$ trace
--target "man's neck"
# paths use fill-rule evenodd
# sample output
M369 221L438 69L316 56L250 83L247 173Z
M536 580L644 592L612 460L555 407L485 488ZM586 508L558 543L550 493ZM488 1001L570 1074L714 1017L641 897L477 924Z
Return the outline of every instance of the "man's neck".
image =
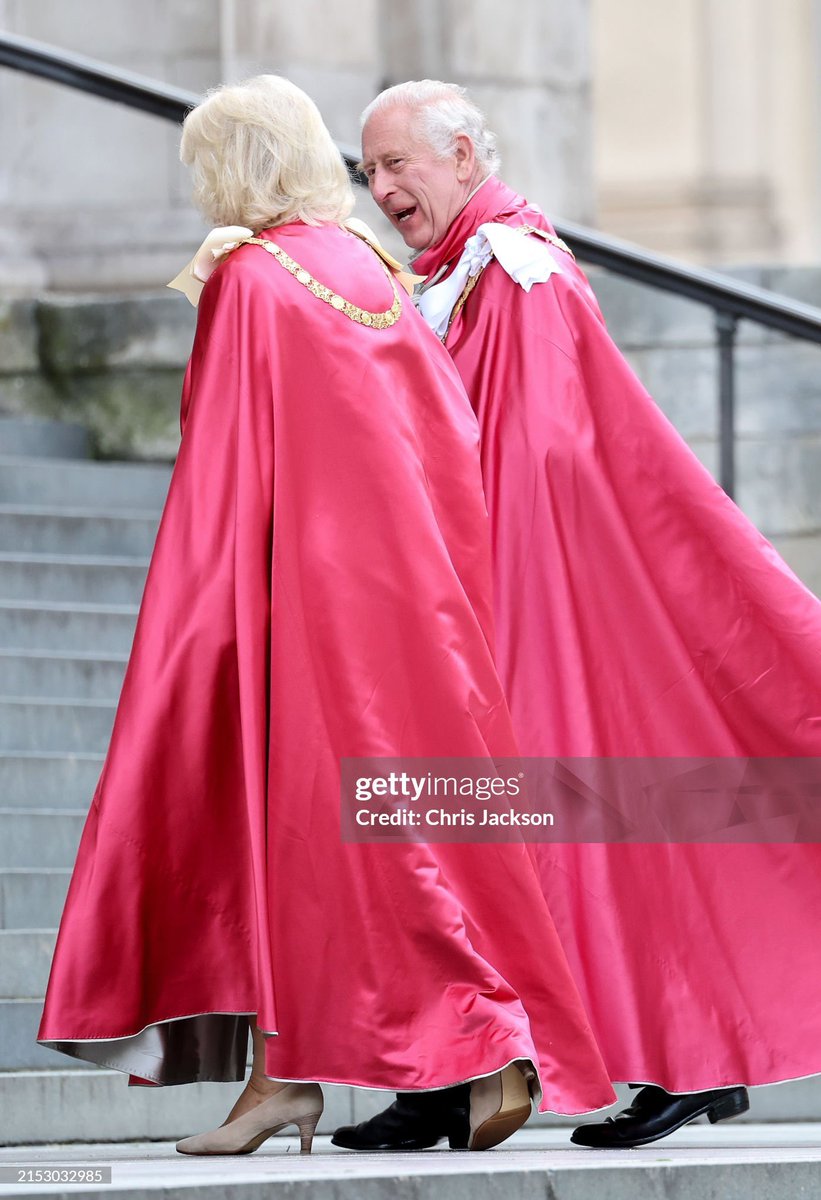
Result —
M488 173L476 184L466 197L461 207L455 215L454 220L459 216L484 185L493 177ZM426 248L414 251L408 256L408 262L412 264L417 258L428 251L432 247L424 247Z

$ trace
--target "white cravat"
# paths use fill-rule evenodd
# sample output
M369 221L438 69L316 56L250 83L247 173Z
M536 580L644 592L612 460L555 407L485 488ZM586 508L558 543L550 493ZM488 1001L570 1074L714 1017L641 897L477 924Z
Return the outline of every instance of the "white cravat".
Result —
M487 222L480 226L474 235L468 239L461 257L454 270L447 279L424 290L417 298L417 305L421 314L434 332L441 338L446 332L452 310L470 278L478 274L494 256L507 274L528 293L534 283L544 282L554 273L562 273L543 239L524 235L517 227L495 222Z

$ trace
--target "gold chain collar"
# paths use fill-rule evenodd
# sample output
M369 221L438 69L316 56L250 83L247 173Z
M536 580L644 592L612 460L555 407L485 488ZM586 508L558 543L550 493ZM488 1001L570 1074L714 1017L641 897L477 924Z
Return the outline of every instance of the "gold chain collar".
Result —
M395 323L401 314L401 300L397 285L389 268L380 259L380 264L391 284L394 296L393 303L389 309L383 312L370 312L356 306L317 280L304 268L294 260L276 243L266 239L251 237L244 240L238 244L252 244L261 246L315 296L356 323L375 329L388 329Z

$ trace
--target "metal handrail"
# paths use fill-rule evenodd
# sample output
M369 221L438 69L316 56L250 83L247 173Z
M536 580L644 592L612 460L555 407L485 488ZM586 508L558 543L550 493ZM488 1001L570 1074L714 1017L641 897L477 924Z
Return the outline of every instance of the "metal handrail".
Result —
M35 40L0 31L0 65L78 89L88 94L119 103L168 120L181 122L188 111L201 101L201 97L195 93L164 84L142 75L108 65L91 58L58 49Z
M730 496L734 492L734 452L735 346L738 320L748 320L799 339L821 343L821 309L788 298L771 291L705 269L684 264L573 223L555 221L556 233L572 245L577 258L616 274L710 307L714 311L719 359L719 425L721 456L720 482ZM0 66L18 70L178 123L202 99L199 95L78 54L67 52L34 40L0 31ZM336 142L356 183L366 183L355 167L359 156L356 147Z
M746 319L798 338L821 343L821 309L786 297L773 291L740 281L708 269L685 264L593 230L567 222L556 222L555 227L560 236L572 244L576 257L643 284L673 293L739 319Z

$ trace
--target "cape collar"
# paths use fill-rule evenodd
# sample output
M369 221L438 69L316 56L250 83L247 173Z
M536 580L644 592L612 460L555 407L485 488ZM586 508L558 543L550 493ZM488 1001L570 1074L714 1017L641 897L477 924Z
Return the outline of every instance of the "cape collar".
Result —
M453 221L442 240L413 259L413 271L429 277L440 271L445 264L456 262L463 252L467 239L475 233L480 224L492 220L503 212L527 203L494 175L483 182Z

